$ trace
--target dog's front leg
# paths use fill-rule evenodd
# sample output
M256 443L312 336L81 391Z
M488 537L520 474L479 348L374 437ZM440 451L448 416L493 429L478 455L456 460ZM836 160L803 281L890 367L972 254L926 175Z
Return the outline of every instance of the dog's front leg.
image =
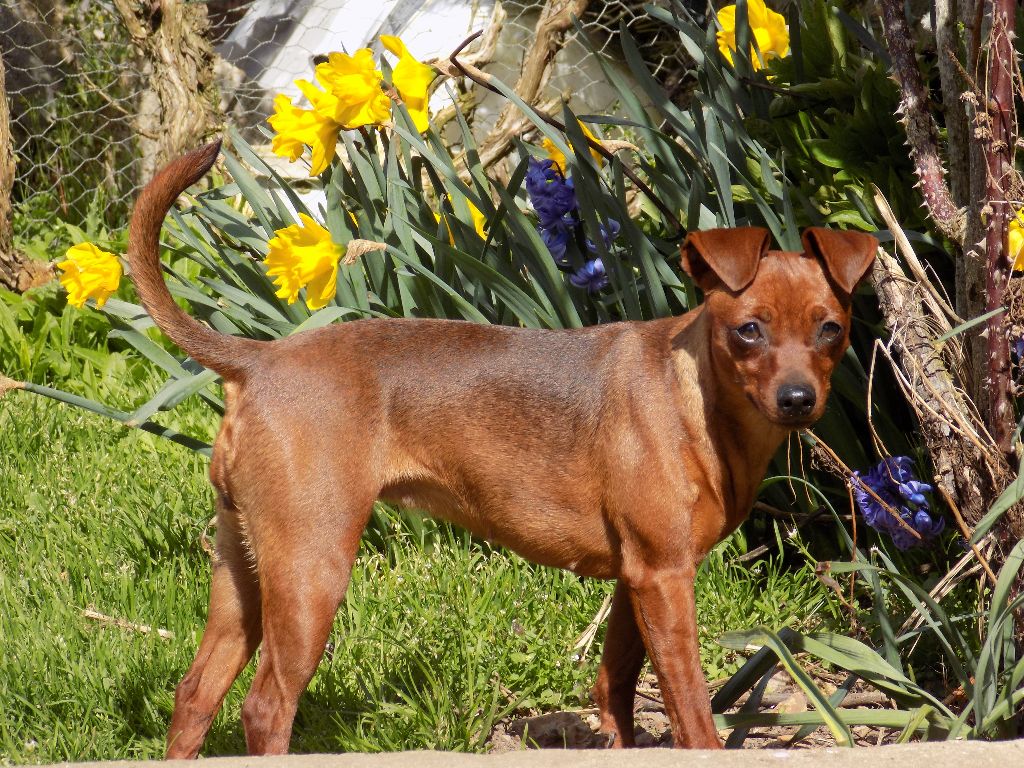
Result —
M708 691L704 674L700 664L694 588L695 566L656 569L644 567L627 583L632 595L636 621L659 682L666 712L670 720L674 747L720 749L721 744L712 720Z

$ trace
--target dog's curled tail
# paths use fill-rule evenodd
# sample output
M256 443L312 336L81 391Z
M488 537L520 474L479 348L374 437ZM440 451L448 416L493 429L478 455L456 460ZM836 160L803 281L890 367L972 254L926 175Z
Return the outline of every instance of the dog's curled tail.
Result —
M204 176L216 160L222 143L218 140L173 160L156 175L142 191L135 205L130 224L127 256L133 281L144 306L159 328L186 353L201 364L224 376L239 375L245 371L260 342L222 334L203 324L183 311L174 301L163 279L159 257L159 236L163 222L172 205L181 193Z

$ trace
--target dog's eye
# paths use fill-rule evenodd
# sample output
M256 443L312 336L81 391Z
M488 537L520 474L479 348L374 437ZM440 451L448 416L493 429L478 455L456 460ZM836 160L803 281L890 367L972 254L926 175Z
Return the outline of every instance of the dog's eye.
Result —
M760 326L757 322L752 321L742 325L734 331L743 342L750 343L756 342L762 338L762 334Z
M827 321L822 325L819 336L822 341L826 343L830 343L835 341L841 336L843 329L839 324L831 321Z

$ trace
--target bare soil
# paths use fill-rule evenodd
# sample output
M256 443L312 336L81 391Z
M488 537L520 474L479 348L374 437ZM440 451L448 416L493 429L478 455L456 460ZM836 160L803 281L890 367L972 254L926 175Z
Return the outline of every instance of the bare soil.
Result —
M531 749L602 749L608 746L607 737L598 732L599 721L596 707L577 710L530 714L509 719L498 724L492 732L488 744L490 753L502 753ZM639 747L672 747L672 739L669 725L655 677L647 674L640 682L634 704L636 742ZM836 746L835 740L828 728L820 727L799 741L793 741L799 726L775 726L750 729L741 745L743 749L816 749ZM808 710L807 698L786 672L780 671L770 680L758 705L753 711L798 713ZM857 684L842 705L847 708L889 708L893 704L884 694ZM877 746L895 742L899 731L855 725L851 730L857 746ZM836 681L820 677L816 682L827 694L835 690ZM749 702L745 694L729 712L737 712ZM731 729L718 732L724 742L731 735Z

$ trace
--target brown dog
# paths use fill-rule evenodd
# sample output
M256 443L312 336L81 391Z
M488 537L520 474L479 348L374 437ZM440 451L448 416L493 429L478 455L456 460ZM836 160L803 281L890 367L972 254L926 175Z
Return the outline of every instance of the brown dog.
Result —
M262 640L263 652L242 712L249 753L286 753L298 700L318 666L373 503L378 497L427 510L541 564L565 568L582 575L618 580L595 692L603 729L617 746L632 746L634 688L646 653L657 673L676 747L720 748L699 658L694 589L695 570L710 549L746 519L769 461L787 433L812 423L823 413L832 370L847 346L851 293L872 262L878 241L867 235L809 228L803 235L804 253L770 251L768 230L749 228L691 233L682 247L683 266L707 295L703 305L681 317L565 331L541 331L432 320L368 320L335 325L268 342L225 336L199 323L175 305L162 279L157 242L163 219L179 193L201 178L216 159L217 143L173 161L143 191L132 217L128 255L138 292L157 325L190 356L223 376L227 407L209 470L217 495L217 533L208 622L195 661L179 686L168 738L168 758L195 758L226 692Z

